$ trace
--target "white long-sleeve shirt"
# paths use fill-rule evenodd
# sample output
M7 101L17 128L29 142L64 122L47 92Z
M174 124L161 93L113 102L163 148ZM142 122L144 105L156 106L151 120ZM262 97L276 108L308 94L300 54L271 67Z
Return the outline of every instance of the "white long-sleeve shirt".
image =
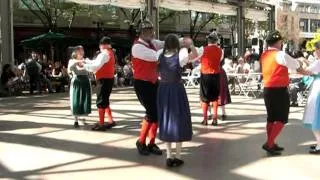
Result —
M200 61L203 55L204 51L204 47L202 46L197 48L196 46L196 49L198 53L198 57L197 57L191 61ZM222 53L220 61L222 61L224 58L224 52L221 48L222 52Z
M179 63L181 67L183 67L187 64L189 60L189 56L188 49L186 48L181 48L179 52ZM158 60L160 56L163 52L163 49L162 49L158 51L157 52L157 58ZM170 57L174 55L175 54L169 53L171 54L165 54L165 57Z
M164 41L154 40L151 42L156 49L156 50L151 49L146 47L147 46L149 46L149 44L143 40L141 39L137 40L142 43L144 43L142 44L141 44L137 43L133 45L132 50L132 56L139 59L146 61L153 62L158 61L157 54L157 50L162 49L164 45Z
M285 66L289 69L291 70L295 70L299 68L300 66L300 65L299 61L293 58L287 54L283 51L278 51L276 55L276 62L281 65ZM276 50L276 48L269 48L269 50Z
M110 58L107 50L103 50L97 57L95 60L90 61L86 61L85 60L86 64L84 64L84 69L87 71L92 72L96 72L106 63L110 60Z

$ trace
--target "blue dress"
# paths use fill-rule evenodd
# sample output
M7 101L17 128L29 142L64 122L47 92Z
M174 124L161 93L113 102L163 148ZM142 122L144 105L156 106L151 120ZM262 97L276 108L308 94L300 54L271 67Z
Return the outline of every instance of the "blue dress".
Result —
M166 57L162 54L159 58L160 64L159 66L160 76L161 77L160 82L158 89L157 102L158 113L159 133L159 139L163 141L170 142L177 142L190 141L192 138L192 128L191 115L187 95L184 87L182 83L181 78L182 69L180 66L178 53L170 57Z
M305 108L304 119L303 117L304 126L308 128L309 129L316 131L320 131L320 94L320 75L316 75L315 77L314 75L314 80L312 84L308 99L307 104Z

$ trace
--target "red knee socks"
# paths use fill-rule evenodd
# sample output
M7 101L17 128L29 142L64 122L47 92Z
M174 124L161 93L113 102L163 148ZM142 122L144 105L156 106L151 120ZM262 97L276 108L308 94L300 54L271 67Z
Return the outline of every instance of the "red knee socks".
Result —
M274 123L271 130L270 135L268 138L268 139L267 143L269 147L273 147L275 143L275 139L277 138L284 126L285 125L281 122L278 121Z
M110 106L108 106L105 110L106 114L107 112L108 117L108 121L109 123L113 123L112 111L111 110Z
M210 105L204 102L203 101L201 105L202 107L204 120L207 120L208 118L208 112L207 114L208 110L208 106Z
M218 115L218 101L214 101L213 104L213 108L212 106L213 110L212 108L213 112L213 119L217 119Z
M100 125L104 126L102 125L104 125L105 113L105 109L103 108L98 108L99 117L99 121Z
M143 120L140 132L139 141L140 143L145 144L146 140L146 138L150 129L152 124L148 122L145 120Z
M269 138L271 134L272 129L274 124L273 122L268 122L266 126L267 136Z
M156 123L152 123L149 131L150 144L154 144L155 143L155 139L157 134L158 124Z

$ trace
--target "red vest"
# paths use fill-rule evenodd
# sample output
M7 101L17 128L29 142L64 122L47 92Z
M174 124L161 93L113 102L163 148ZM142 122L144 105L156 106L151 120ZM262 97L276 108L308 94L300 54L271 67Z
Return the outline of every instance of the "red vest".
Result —
M288 68L284 66L277 63L276 59L276 55L278 51L279 50L275 50L271 49L273 50L268 50L263 53L261 57L262 72L263 76L264 87L287 87L289 84L289 79Z
M107 79L111 78L114 78L115 66L115 58L114 53L112 49L108 49L109 61L102 66L96 73L96 77L97 81L98 79L109 78Z
M217 46L215 45L211 45L213 46L208 46L204 47L204 51L202 56L201 59L201 73L204 74L215 74L220 73L220 63L222 54L222 50Z
M146 61L142 59L137 58L133 56L132 57L133 73L134 79L146 81L154 83L158 80L158 76L157 67L158 63L156 62L152 62ZM147 48L152 49L156 52L156 48L151 44L147 45L139 41L135 41L134 45L136 44L140 44L145 46Z

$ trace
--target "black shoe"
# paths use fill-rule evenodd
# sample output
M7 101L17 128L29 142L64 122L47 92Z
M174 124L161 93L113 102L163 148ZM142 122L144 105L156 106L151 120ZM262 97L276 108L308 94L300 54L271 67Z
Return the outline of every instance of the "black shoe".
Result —
M311 154L315 154L320 155L320 149L315 149L317 148L313 149L310 149L309 153Z
M311 145L310 148L312 150L316 149L317 145Z
M278 151L284 151L284 148L280 146L277 144L275 144L274 147L275 150Z
M221 117L222 121L223 121L227 119L227 116L226 115L222 115Z
M156 144L148 144L148 146L147 147L149 152L156 155L162 155L162 151L160 149Z
M78 123L79 122L74 122L74 128L79 128L80 127Z
M275 148L275 146L271 147L273 148L268 147L267 143L266 145L265 143L262 148L263 149L268 152L269 155L273 156L277 156L281 155L281 152L277 151Z
M175 167L178 167L184 164L184 161L180 159L175 158L173 161Z
M290 106L293 107L299 107L298 103L294 102L293 103L292 102Z
M202 125L207 126L208 124L207 120L203 120L201 123Z
M141 141L137 140L136 145L138 151L140 155L145 155L146 156L150 154L150 152L149 152L147 147L146 144L143 144L139 142Z
M108 123L104 125L106 129L110 129L116 126L116 124L114 120L112 123Z
M174 159L169 158L167 159L166 160L166 166L169 167L173 167L174 165Z
M218 120L217 119L213 119L212 124L212 126L218 126Z
M105 131L106 130L105 126L103 126L98 123L96 124L94 125L96 126L92 127L93 132L94 131Z

